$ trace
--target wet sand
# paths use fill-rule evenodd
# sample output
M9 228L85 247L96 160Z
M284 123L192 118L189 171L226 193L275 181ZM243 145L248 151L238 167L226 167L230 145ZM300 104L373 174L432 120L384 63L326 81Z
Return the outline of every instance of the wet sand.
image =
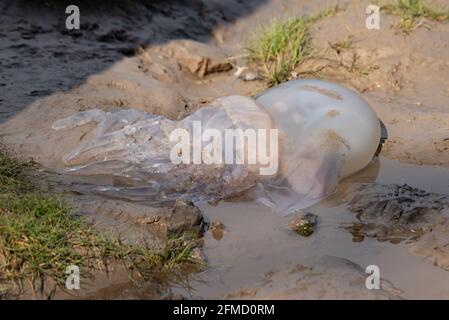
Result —
M388 129L389 138L382 151L380 165L374 164L342 185L334 196L308 210L319 216L318 226L311 238L301 238L288 229L288 219L274 215L266 208L251 202L221 203L216 207L201 204L202 214L209 220L219 219L225 227L222 240L216 241L207 231L203 251L210 267L200 278L208 283L194 282L192 292L174 288L170 290L187 297L252 298L256 297L317 298L397 298L449 298L449 281L445 262L449 256L445 251L429 253L429 248L436 243L444 249L445 233L438 228L439 236L436 240L427 235L428 242L421 251L406 241L394 244L367 237L361 242L353 242L353 235L339 224L356 221L356 214L349 211L343 201L348 182L367 182L379 184L409 184L431 192L449 195L449 119L448 115L449 95L449 24L432 22L431 29L420 28L407 37L391 28L396 18L382 15L380 31L368 31L364 27L366 1L340 1L256 0L241 1L195 1L195 6L181 1L141 7L134 11L112 9L82 13L82 30L71 33L64 29L63 11L52 11L47 8L20 7L16 1L2 2L2 19L0 31L0 139L24 158L32 158L49 171L58 172L64 167L60 157L76 146L91 129L88 125L74 129L62 136L49 128L54 121L78 111L96 108L110 111L130 107L179 119L219 96L230 94L254 95L265 87L263 81L242 81L234 75L237 67L244 65L243 47L249 32L275 15L282 17L315 12L324 5L348 5L346 10L315 25L312 30L313 43L325 57L335 59L335 53L329 50L329 43L345 40L350 34L356 41L343 60L358 54L360 68L377 67L366 75L353 74L330 68L323 75L326 80L335 81L357 91L371 104ZM147 229L128 226L134 223L133 218L117 219L118 213L124 210L141 213L145 208L100 198L89 193L90 183L81 184L63 176L50 174L47 182L80 206L80 211L95 218L106 227L123 227L132 239L137 234L152 238ZM154 291L152 284L137 289L124 280L99 281L97 294L95 288L83 294L92 298L148 298L163 297L164 293ZM364 289L364 268L369 264L379 265L386 289L378 294ZM221 71L205 75L194 72L204 58L211 59ZM435 267L433 254L440 254ZM329 255L338 258L314 258ZM432 1L438 5L446 1Z

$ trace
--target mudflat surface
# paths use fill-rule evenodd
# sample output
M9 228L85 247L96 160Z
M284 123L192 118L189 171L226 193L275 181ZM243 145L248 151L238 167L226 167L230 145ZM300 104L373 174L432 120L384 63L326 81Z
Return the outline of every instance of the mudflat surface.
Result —
M243 48L251 31L274 18L314 13L326 6L338 4L345 6L345 10L314 25L312 29L313 42L319 53L329 60L337 60L330 44L352 37L353 45L340 59L350 59L356 54L359 69L370 69L368 73L349 73L331 66L323 70L323 79L340 83L355 90L367 100L388 128L389 138L381 153L382 160L340 186L335 196L309 210L320 218L315 233L309 238L302 238L287 229L288 218L281 218L253 202L223 203L216 207L200 205L203 214L208 220L219 219L225 227L222 240L214 240L211 230L205 234L204 254L211 268L198 276L213 285L193 284L193 291L179 290L182 296L233 298L271 297L286 298L398 298L449 298L449 263L446 197L449 193L449 111L449 23L428 22L431 28L420 28L406 36L391 27L397 18L381 14L381 29L374 31L364 28L366 1L231 0L213 1L168 1L163 3L139 4L137 9L81 9L81 30L65 30L64 8L35 7L20 1L2 1L0 29L0 139L24 158L32 158L50 171L60 171L63 167L61 156L73 149L91 129L88 125L74 129L62 136L51 129L52 122L75 112L96 108L107 110L136 108L178 120L217 97L229 94L254 95L265 88L263 81L243 81L234 75L239 66L244 66ZM354 182L371 184L359 195L367 210L378 197L385 200L392 186L412 185L430 194L422 197L414 191L406 193L420 210L418 214L402 207L400 196L393 196L387 201L398 210L380 210L381 216L360 215L352 205ZM114 212L143 210L119 203L98 205L106 200L88 195L77 196L68 192L68 197L75 201L82 199L80 207L107 225L121 225L131 236L143 230L125 227L128 220L120 221ZM108 282L88 292L90 297L155 297L152 285L137 289ZM364 268L370 264L379 265L384 282L381 293L364 290ZM56 175L49 180L63 191L70 191L75 183L70 179ZM399 226L399 234L389 230L402 241L393 241L384 234L390 226ZM400 220L398 225L391 215L425 217L416 221ZM419 237L412 237L410 231L421 227ZM213 69L204 68L203 59L210 61ZM354 227L356 223L369 224L369 229ZM445 0L431 2L444 6Z

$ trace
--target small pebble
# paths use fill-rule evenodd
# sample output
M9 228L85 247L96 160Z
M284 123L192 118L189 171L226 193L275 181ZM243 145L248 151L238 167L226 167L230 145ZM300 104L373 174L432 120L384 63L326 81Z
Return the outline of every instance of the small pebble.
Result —
M256 73L252 72L247 72L244 76L243 80L246 81L254 81L259 79L259 77Z
M305 214L293 217L289 222L289 227L298 234L307 237L314 233L314 227L317 223L317 216L311 213L307 213Z
M210 229L212 233L212 237L216 240L221 240L223 237L224 230L225 228L223 224L220 220L216 220L212 221Z

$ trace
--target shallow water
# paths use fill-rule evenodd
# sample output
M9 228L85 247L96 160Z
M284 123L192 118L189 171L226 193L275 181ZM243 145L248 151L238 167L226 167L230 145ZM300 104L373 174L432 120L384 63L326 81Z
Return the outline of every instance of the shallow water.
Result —
M200 206L208 220L218 219L225 225L225 231L222 240L215 240L210 232L206 233L204 249L210 268L199 276L200 280L192 283L193 290L189 293L190 297L201 298L219 297L243 287L250 287L256 283L260 283L266 273L274 270L278 270L289 264L299 264L311 257L321 255L330 255L348 259L358 264L364 269L367 265L376 264L380 269L381 278L388 280L401 291L400 295L405 298L449 298L449 273L433 265L430 261L409 252L406 243L393 244L368 238L361 242L353 242L351 234L346 230L338 227L341 223L355 221L355 215L347 210L342 200L345 188L353 182L404 183L431 191L449 194L449 170L437 167L411 165L381 158L358 174L344 181L334 195L307 210L319 216L318 225L313 235L308 238L300 237L288 228L289 217L281 217L272 213L270 209L253 202L223 202L214 207L204 203Z

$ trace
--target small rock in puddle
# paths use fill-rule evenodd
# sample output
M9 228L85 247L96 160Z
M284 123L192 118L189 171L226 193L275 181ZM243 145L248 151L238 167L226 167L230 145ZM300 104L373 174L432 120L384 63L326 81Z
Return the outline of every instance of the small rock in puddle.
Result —
M223 224L220 220L213 220L211 224L210 229L212 233L212 237L216 240L221 240L223 237L224 230L225 228Z
M298 234L305 237L308 237L313 234L314 230L314 227L317 223L317 216L311 213L305 213L307 214L303 214L293 217L289 222L289 227Z
M190 259L197 264L201 265L205 264L206 259L205 256L200 248L196 247L194 248L193 248L190 254Z
M178 235L182 234L186 232L193 232L201 235L203 228L203 218L200 211L193 203L189 201L177 200L174 206L171 210L170 215L168 221L167 229L167 233L171 235Z

